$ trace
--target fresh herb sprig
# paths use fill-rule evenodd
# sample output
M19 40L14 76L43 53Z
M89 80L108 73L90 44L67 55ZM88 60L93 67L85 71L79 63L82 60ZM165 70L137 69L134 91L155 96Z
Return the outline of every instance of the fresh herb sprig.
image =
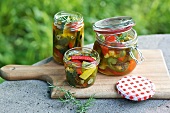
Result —
M67 23L76 22L78 21L76 17L77 16L60 16L62 17L58 18L58 22L59 21L63 23Z
M65 89L61 87L55 86L48 82L50 88L54 88L58 91L62 93L64 93L64 97L59 97L60 102L64 103L62 104L70 103L74 106L76 106L76 112L79 113L83 113L87 112L88 109L93 105L95 105L93 103L95 99L94 100L94 95L91 96L88 100L83 103L79 100L78 100L72 95L75 93L72 93L68 90Z
M120 42L124 41L127 36L127 33L122 33L119 37L118 35L116 40L118 41L116 42Z

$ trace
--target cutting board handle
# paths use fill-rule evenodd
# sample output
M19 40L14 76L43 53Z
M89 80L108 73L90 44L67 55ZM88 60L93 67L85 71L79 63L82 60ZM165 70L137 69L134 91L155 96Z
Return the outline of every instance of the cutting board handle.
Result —
M40 67L36 66L20 65L7 65L3 67L0 70L0 75L3 79L8 80L34 80L41 79L43 74L43 66Z

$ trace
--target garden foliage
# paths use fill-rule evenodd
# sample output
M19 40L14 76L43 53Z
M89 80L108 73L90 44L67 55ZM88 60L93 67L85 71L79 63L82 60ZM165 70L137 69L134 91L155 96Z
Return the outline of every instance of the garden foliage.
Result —
M95 34L92 29L93 23L101 19L117 16L131 16L136 22L136 26L134 27L139 35L160 34L169 33L170 21L170 9L169 7L170 1L168 0L110 0L0 0L0 67L9 64L23 64L27 65L32 64L45 58L52 56L52 28L53 18L54 14L62 10L67 11L75 11L79 12L83 15L84 19L85 27L85 44L93 43L95 39Z

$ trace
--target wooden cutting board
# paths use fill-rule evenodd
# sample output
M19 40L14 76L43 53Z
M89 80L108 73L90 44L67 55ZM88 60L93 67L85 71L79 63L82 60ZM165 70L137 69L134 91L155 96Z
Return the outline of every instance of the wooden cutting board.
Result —
M64 88L69 90L74 93L77 98L88 98L95 93L94 97L97 98L121 98L121 96L117 94L115 87L116 82L124 76L107 76L100 73L97 73L97 77L95 82L94 85L88 88L82 88L84 89L70 87L65 80L65 75L64 66L57 64L53 59L46 64L38 66L18 65L7 65L1 68L0 73L1 77L7 80L41 80L46 81L58 86L64 87ZM152 99L170 99L170 80L169 73L167 69L163 55L161 50L142 50L143 56L145 57L145 61L141 64L136 67L134 71L129 74L130 75L134 75L139 76L137 75L143 76L149 79L154 83L155 83L156 88L156 92ZM56 89L52 89L51 92L51 98L58 98L59 94L57 93Z

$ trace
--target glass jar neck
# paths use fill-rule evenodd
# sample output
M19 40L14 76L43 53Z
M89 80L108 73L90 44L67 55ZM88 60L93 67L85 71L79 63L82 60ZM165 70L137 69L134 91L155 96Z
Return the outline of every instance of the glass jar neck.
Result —
M76 12L66 12L62 11L57 13L54 15L54 25L59 29L71 29L69 30L73 31L77 30L84 26L83 17L80 13Z
M130 30L116 34L110 34L112 33L108 34L103 34L96 32L96 38L99 43L105 46L112 48L118 48L120 49L129 48L133 47L137 45L137 42L138 40L136 31L134 29L130 29ZM103 37L107 37L108 36L113 36L117 39L113 42L109 42L104 40ZM131 39L127 41L120 41L124 39L120 39L122 38L127 38L125 37L130 37ZM120 35L121 33L121 37Z

